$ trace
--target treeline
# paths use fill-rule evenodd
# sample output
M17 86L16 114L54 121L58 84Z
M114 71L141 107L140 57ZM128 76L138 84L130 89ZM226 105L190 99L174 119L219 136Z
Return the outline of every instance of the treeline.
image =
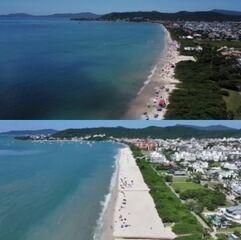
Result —
M217 52L217 48L212 47L206 43L203 47L203 51L199 53L195 53L196 62L191 61L179 62L176 67L175 72L175 77L182 82L177 85L177 89L172 94L170 98L170 102L166 116L166 119L229 119L233 116L227 112L226 105L222 96L228 94L220 89L225 88L235 90L241 90L241 77L240 68L237 63L237 59L231 58L227 59L219 53ZM180 30L171 30L173 38L179 41L182 49L184 43L178 38L181 34Z
M215 82L211 80L211 66L209 62L206 63L197 61L197 62L190 61L180 62L176 65L175 76L180 82L177 86L178 89L174 90L170 97L170 102L167 113L165 116L166 119L227 119L227 114L226 105L223 99L221 90L219 86Z
M114 21L118 20L135 21L241 21L241 16L224 14L216 12L210 11L203 11L191 12L183 11L175 13L163 13L156 11L149 12L147 11L140 11L136 12L115 12L104 15L99 18L99 20L103 20Z
M220 87L222 88L226 88L231 90L240 91L241 89L241 68L237 61L237 59L233 58L226 58L223 56L219 54L212 54L212 58L208 60L212 63L211 67L212 67L210 75L210 79L213 81L217 82ZM200 61L205 61L204 56L200 56ZM213 51L216 51L215 47Z
M203 208L207 208L207 210L212 211L216 210L217 208L221 206L225 206L226 202L226 198L224 193L223 193L219 191L205 188L203 189L187 190L183 192L180 193L180 198L184 200L192 200L196 201L192 203L190 202L189 204L194 211L199 214L205 209Z

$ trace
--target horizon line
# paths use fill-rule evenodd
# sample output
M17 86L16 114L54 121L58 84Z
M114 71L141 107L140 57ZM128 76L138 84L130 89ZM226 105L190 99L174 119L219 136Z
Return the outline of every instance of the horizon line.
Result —
M135 12L155 12L166 13L170 13L189 12L210 12L216 10L226 11L237 12L241 12L241 8L240 10L222 9L214 8L213 9L203 10L191 10L193 11L187 10L169 11L150 10L140 10L132 11L134 10L120 11L110 11L103 13L99 13L86 10L87 11L73 12L56 12L48 13L36 14L22 11L20 12L14 12L4 13L0 13L0 16L4 16L20 14L24 14L33 16L37 17L53 15L58 14L74 14L89 13L99 15L104 15L110 13L116 13Z
M0 134L2 134L12 132L32 131L34 132L37 131L51 130L58 131L63 131L71 129L77 130L82 129L88 129L107 128L120 128L131 129L135 129L139 130L148 128L153 127L160 128L177 127L177 126L193 128L207 128L214 127L218 126L235 130L241 130L241 128L235 127L226 126L222 124L218 125L217 124L209 125L205 126L195 125L195 122L193 125L189 124L178 124L178 123L174 125L164 126L158 126L152 125L143 127L139 127L133 128L135 127L119 126L104 126L86 127L80 127L78 128L72 127L60 129L50 128L29 129L14 129L5 131L1 131ZM216 131L220 131L222 130L218 130Z

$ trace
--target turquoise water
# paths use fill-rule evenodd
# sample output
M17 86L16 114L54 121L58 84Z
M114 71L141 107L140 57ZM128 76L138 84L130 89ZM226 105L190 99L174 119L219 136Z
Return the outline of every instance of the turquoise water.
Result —
M158 24L138 23L78 22L66 20L20 20L0 21L0 44L1 48L0 61L0 103L0 119L119 119L124 113L131 100L135 97L154 66L164 46L164 33Z
M16 141L9 137L0 137L0 239L9 240L91 240L97 224L102 208L101 204L109 190L111 178L114 170L115 156L121 146L109 143L96 143L91 146L87 144L71 143L37 143Z

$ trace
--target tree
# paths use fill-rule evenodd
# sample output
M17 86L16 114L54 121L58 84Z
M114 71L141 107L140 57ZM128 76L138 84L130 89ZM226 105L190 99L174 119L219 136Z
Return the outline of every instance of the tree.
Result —
M202 175L200 174L202 173L196 173L193 177L193 182L196 183L200 184Z
M192 211L198 214L201 214L203 212L204 208L202 204L194 200L189 200L187 203L187 207Z
M171 175L165 175L165 181L170 183L173 182L173 176Z

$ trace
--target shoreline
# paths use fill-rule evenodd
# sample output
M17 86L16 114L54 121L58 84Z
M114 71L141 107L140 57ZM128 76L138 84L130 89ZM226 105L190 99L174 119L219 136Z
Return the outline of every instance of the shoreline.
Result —
M165 228L163 223L156 210L154 202L149 192L149 188L145 183L142 175L129 147L125 147L120 149L117 160L116 174L114 175L115 183L111 191L111 195L103 220L103 225L102 229L101 240L134 239L173 239L177 236L169 229ZM146 221L147 217L149 221Z
M115 205L117 197L118 185L118 164L119 166L121 148L115 157L115 163L113 175L111 179L110 190L105 199L105 203L103 207L102 212L100 215L94 237L94 240L114 240L113 233L113 222Z
M175 68L177 63L181 61L190 60L194 60L194 57L181 56L178 51L179 45L176 41L172 40L170 33L165 26L161 24L160 27L164 30L165 36L165 46L161 54L157 63L151 71L151 73L148 77L143 86L140 90L135 98L131 101L129 106L126 112L123 117L123 119L131 119L154 120L161 120L165 118L166 113L170 95L176 88L176 86L179 82L179 80L175 79Z

